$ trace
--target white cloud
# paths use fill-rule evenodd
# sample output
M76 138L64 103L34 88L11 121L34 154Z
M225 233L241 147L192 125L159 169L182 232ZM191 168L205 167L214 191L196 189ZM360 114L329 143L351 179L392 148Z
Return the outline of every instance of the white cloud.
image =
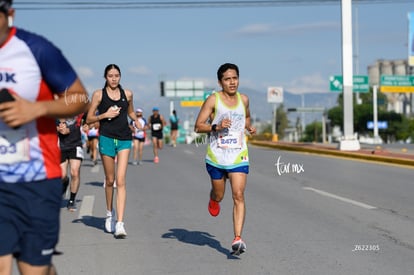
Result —
M312 92L315 93L324 93L329 92L329 79L328 79L324 77L319 73L315 73L313 74L299 77L299 78L294 79L288 83L284 84L284 88L290 92L297 94L308 93Z
M82 66L77 68L77 73L78 73L80 78L82 79L83 78L91 78L95 75L92 69L88 67L84 66Z
M137 67L132 67L128 69L128 73L129 72L133 74L145 76L147 76L151 74L151 70L148 68L144 66L135 66Z

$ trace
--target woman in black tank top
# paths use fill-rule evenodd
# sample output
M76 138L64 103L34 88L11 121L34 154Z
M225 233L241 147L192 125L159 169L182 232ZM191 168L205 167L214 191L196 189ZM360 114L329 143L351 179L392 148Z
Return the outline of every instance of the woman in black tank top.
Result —
M126 174L131 146L132 135L129 126L128 117L135 122L136 127L141 128L133 107L133 95L132 91L122 88L120 84L121 72L118 66L114 64L110 64L105 69L104 77L106 81L103 89L96 90L93 94L87 117L87 123L91 123L99 121L100 125L99 145L99 149L105 173L105 177L104 181L105 189L107 213L105 224L106 231L113 232L116 238L122 238L126 237L126 233L123 220L124 216L126 200ZM116 219L113 204L114 184L116 183L117 190L117 201L119 206L116 210ZM115 159L117 159L117 165L115 165ZM115 167L117 170L115 174Z

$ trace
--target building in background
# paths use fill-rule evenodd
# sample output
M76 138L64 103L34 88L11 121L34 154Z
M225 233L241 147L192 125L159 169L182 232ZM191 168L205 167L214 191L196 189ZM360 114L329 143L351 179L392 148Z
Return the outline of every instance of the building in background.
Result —
M413 72L413 67L409 67L408 60L403 59L399 60L387 60L379 59L373 64L368 67L369 84L371 87L375 85L379 86L380 84L381 75L411 75ZM409 115L414 114L414 99L412 93L385 93L388 102L387 109L389 111L394 111L398 113Z
M414 66L414 12L410 12L408 15L408 22L409 20L408 27L408 63L411 68L413 68Z

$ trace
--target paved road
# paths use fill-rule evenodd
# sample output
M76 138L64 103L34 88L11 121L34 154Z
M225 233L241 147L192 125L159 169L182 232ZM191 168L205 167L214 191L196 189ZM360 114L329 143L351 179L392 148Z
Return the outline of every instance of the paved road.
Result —
M151 148L145 147L145 161L142 166L129 166L127 178L128 197L126 219L127 240L117 240L103 231L105 210L103 185L103 170L100 164L93 169L90 161L85 161L82 167L82 184L79 195L78 212L72 214L62 207L61 232L58 249L65 254L54 259L60 274L288 274L414 274L413 254L414 250L414 185L412 181L413 169L403 167L269 149L251 146L250 151L252 161L246 194L247 214L244 235L248 250L239 257L230 256L229 250L232 239L232 207L231 194L229 188L223 201L221 214L217 218L210 217L207 211L207 203L210 186L203 162L205 147L192 145L180 145L176 148L165 147L161 153L159 165L151 162Z

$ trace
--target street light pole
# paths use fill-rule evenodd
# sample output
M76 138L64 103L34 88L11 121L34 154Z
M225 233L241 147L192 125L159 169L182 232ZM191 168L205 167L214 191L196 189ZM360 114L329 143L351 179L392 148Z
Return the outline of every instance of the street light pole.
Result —
M342 63L343 85L343 99L344 121L343 120L344 128L344 135L339 145L339 150L355 151L360 149L360 143L354 135L353 118L353 71L352 60L353 56L352 51L352 0L341 0L342 26Z
M374 144L378 144L379 142L379 138L378 121L378 115L377 96L377 89L378 91L377 85L373 85L373 132Z
M277 126L276 128L277 120L277 105L275 102L273 105L273 113L272 130L272 135L278 134L277 133Z

